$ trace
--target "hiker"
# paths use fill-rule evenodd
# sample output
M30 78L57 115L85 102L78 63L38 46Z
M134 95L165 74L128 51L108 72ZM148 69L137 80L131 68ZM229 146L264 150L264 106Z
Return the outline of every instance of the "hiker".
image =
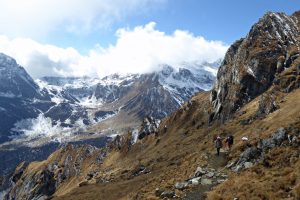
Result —
M164 133L166 133L168 128L166 124L164 127Z
M218 136L215 141L215 146L217 150L217 154L219 157L220 151L220 150L222 147L222 142L221 137Z
M232 146L234 141L234 137L231 135L229 135L226 139L225 143L227 143L228 150L230 150Z

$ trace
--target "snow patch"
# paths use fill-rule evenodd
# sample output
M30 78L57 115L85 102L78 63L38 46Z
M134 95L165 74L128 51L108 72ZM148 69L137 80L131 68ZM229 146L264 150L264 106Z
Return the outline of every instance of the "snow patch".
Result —
M249 66L247 69L247 73L253 76L254 78L255 76L255 75L253 71Z
M132 145L136 143L138 139L138 135L139 133L138 129L134 129L132 130L132 134L131 143Z
M4 111L3 112L7 111L5 108L1 107L0 106L0 111Z
M0 97L12 98L21 97L21 95L16 95L9 91L10 92L0 92Z
M58 123L54 124L51 118L46 117L42 114L41 114L36 118L25 119L15 123L15 127L11 130L13 131L19 134L20 135L14 136L14 139L25 139L30 141L42 138L46 139L47 137L48 142L51 141L62 142L76 132L86 130L86 125L84 124L82 119L77 120L74 124L74 127L70 128L71 127L63 127L59 121Z
M101 78L100 84L105 85L113 85L120 86L124 81L129 82L135 78L137 78L140 76L135 74L130 74L124 75L112 74L114 75L107 76L102 79Z
M97 99L94 95L92 97L88 97L80 99L80 102L78 104L84 107L89 108L96 108L102 105L103 105L103 103L101 99Z
M213 64L206 63L202 64L195 64L188 66L184 63L181 69L176 70L169 66L165 66L159 74L159 83L172 95L174 100L180 105L184 103L187 98L191 97L191 95L202 90L208 91L212 88L214 80L217 74L218 64Z
M97 123L101 122L108 119L113 117L118 114L118 112L114 112L110 114L108 113L101 117L97 117L96 120Z

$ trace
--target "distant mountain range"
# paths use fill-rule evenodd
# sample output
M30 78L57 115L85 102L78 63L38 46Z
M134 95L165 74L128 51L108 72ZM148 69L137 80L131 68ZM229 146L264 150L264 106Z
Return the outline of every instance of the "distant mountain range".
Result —
M52 127L59 128L54 130L62 136L61 132L73 130L79 131L99 132L103 130L111 130L113 126L115 131L121 131L139 125L142 119L147 116L151 116L159 119L178 109L181 105L197 92L211 89L220 61L214 63L192 64L184 64L177 70L170 66L166 65L162 66L160 71L147 74L133 74L123 75L115 74L102 78L80 77L44 77L34 81L28 74L23 67L17 64L14 59L4 54L0 54L0 115L1 119L0 126L0 142L8 141L13 136L31 135L35 136L50 135L55 140L55 133L51 133ZM49 133L38 127L39 122L49 129Z

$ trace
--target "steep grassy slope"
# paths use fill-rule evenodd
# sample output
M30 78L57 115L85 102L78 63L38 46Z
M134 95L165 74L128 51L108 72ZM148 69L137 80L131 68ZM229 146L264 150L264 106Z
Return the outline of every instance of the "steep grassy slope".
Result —
M163 122L169 124L169 129L165 134L162 130L157 137L151 135L128 149L129 146L125 139L120 150L112 147L107 157L98 163L96 157L103 154L98 150L94 151L89 155L86 147L78 148L67 147L55 153L46 162L30 164L22 176L34 180L37 174L56 163L58 167L57 171L65 171L71 166L75 166L77 158L84 158L80 168L80 175L75 175L73 171L60 185L54 194L54 199L131 199L135 197L139 199L159 199L155 194L155 189L160 188L173 190L176 182L188 179L195 171L198 166L208 166L228 174L230 178L207 195L211 199L221 198L228 199L235 197L242 199L262 198L269 199L280 199L287 196L296 197L299 193L298 171L299 147L285 146L279 147L273 150L266 156L270 166L258 165L246 170L236 173L223 167L219 160L225 157L228 162L237 159L246 146L240 138L246 135L254 145L261 138L267 138L276 130L281 127L300 128L300 105L294 103L300 98L300 89L287 94L279 92L276 99L279 103L279 109L263 118L254 120L248 125L242 125L241 121L252 117L258 111L259 97L250 102L233 117L231 121L221 125L208 126L206 111L208 105L208 94L202 94L192 98L192 105L186 105ZM218 134L224 135L231 132L236 138L236 142L231 152L220 157L216 157L212 141L214 136ZM150 173L132 176L142 164ZM189 191L183 191L175 190L177 195L182 196ZM66 164L71 155L74 164ZM96 174L89 179L91 172ZM194 191L193 186L189 190Z
M168 132L159 134L158 138L151 136L144 141L136 145L126 153L117 151L110 154L105 160L103 165L104 169L110 169L107 174L114 181L107 183L103 183L88 185L78 188L67 194L58 191L56 199L130 199L137 195L141 199L158 199L155 195L155 188L173 189L176 182L188 179L195 171L198 166L204 166L217 167L229 174L229 179L208 194L209 199L232 199L235 197L242 199L280 199L284 197L294 197L299 196L299 171L297 167L299 164L299 147L278 147L266 155L267 160L271 165L267 167L261 164L238 173L233 172L221 166L216 166L216 162L221 158L215 156L215 151L212 140L215 135L220 134L232 133L236 139L236 143L231 151L226 156L230 164L230 161L238 158L240 154L244 149L245 145L241 139L244 135L250 138L250 143L255 144L261 138L267 138L276 130L281 127L289 127L295 129L300 128L300 105L295 104L300 97L300 91L299 89L287 95L280 94L277 100L282 101L279 105L281 108L264 118L255 120L250 125L241 125L241 120L245 119L255 114L258 108L258 98L252 101L235 115L231 121L219 126L209 127L205 124L201 126L201 124L206 122L201 120L205 114L201 111L191 108L187 111L187 107L182 107L180 114L177 113L168 118L165 123L172 124ZM145 166L152 172L150 173L136 177L130 176L134 171L141 164ZM193 99L193 106L201 108L204 103L202 99L208 99L207 94L203 94ZM179 196L186 192L175 191Z

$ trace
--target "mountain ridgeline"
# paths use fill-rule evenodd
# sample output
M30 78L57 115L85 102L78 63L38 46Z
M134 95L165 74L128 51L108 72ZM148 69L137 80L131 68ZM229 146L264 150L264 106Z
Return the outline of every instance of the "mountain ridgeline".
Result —
M300 107L297 103L300 97L300 66L299 47L300 11L290 16L283 13L268 12L253 26L245 38L238 40L229 48L219 69L213 89L208 92L203 91L194 96L176 111L163 118L159 126L152 117L144 121L139 133L131 132L117 137L104 148L97 148L87 145L78 146L74 145L63 146L44 161L29 163L21 163L11 177L13 183L7 191L5 199L42 199L49 198L57 200L64 199L103 199L107 200L126 199L240 199L300 199L300 193L300 149ZM175 74L171 80L166 78L171 70L166 68L160 75L150 75L133 88L143 88L135 91L142 95L132 95L122 109L128 109L139 115L142 107L132 105L139 105L144 96L150 97L154 94L167 98L171 93L180 106L180 99L186 100L177 93L183 91L188 94L187 87L183 90L168 84L177 80ZM234 135L234 144L231 150L222 149L220 156L216 156L213 139L218 136L225 138L229 135ZM122 97L122 92L115 92L110 101L112 108L117 106L114 96ZM181 72L182 82L190 78L184 76L190 73L185 70ZM169 95L162 94L163 88L168 88ZM143 82L152 86L144 89ZM151 87L157 82L161 83L159 87ZM120 91L114 87L113 91ZM158 104L155 100L153 106ZM28 186L33 189L28 191ZM196 77L195 81L201 79Z
M177 70L167 65L162 66L160 71L147 74L110 75L103 78L79 77L43 77L34 81L26 72L24 68L17 64L14 59L4 54L0 54L0 152L0 175L5 175L11 173L19 162L24 161L44 160L59 146L65 143L80 144L84 143L91 144L98 143L98 147L103 146L103 141L107 141L110 135L126 133L129 129L138 128L143 119L147 116L151 116L156 119L160 119L177 110L180 106L197 92L209 90L212 86L219 63L205 63L201 65L193 64L188 66L184 65Z
M113 113L116 118L119 112L127 114L139 124L144 117L150 115L156 118L162 118L166 116L177 109L186 101L197 92L210 89L215 78L214 74L204 69L204 67L208 67L216 71L218 63L202 65L195 65L195 71L182 68L177 71L170 66L164 66L162 71L143 75L136 74L124 76L116 74L102 78L76 77L43 77L35 82L20 65L18 65L14 59L3 54L0 54L0 114L1 118L0 127L0 142L8 141L11 134L21 134L14 129L17 122L30 118L35 119L41 114L45 117L51 119L54 125L58 123L64 127L73 127L75 123L80 122L87 126L92 125L101 120L105 120L105 113ZM98 119L99 113L104 113L101 119Z

